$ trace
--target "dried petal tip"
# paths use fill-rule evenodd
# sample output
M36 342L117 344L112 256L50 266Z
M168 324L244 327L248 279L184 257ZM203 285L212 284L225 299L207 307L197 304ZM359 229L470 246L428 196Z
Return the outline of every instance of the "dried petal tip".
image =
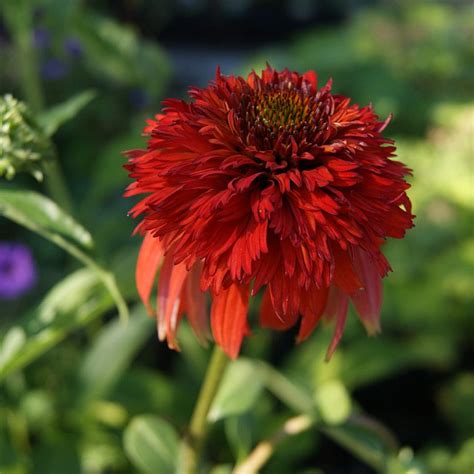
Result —
M289 70L277 71L269 66L260 74L252 72L247 77L223 76L218 68L215 79L205 88L190 88L188 101L170 99L165 101L163 111L146 124L147 148L127 153L131 183L125 195L142 197L129 213L133 217L143 217L136 230L146 235L137 266L137 284L141 298L150 310L150 293L161 258L166 255L158 284L158 330L160 339L167 339L169 347L177 347L177 331L181 315L185 313L198 337L204 344L210 335L203 292L209 291L212 301L210 324L215 341L232 357L237 357L244 337L249 333L247 318L249 296L264 291L260 315L260 326L283 330L299 324L298 343L308 338L323 317L333 321L336 329L327 354L331 356L342 336L350 300L370 334L378 333L382 298L382 279L391 268L382 252L382 244L390 237L401 238L413 224L405 177L411 170L393 159L395 151L393 141L381 135L391 118L381 122L370 106L361 107L346 97L331 93L332 81L319 88L314 70L301 74Z

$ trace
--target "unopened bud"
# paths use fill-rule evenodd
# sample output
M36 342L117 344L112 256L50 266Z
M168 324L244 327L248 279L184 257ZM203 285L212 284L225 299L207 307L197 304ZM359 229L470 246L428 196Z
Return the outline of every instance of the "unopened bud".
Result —
M43 176L41 164L41 160L50 158L52 151L50 140L46 137L41 128L36 122L32 114L24 103L17 100L10 95L6 95L0 98L0 175L9 180L13 179L16 173L21 172L26 172L32 174L38 181L42 180Z

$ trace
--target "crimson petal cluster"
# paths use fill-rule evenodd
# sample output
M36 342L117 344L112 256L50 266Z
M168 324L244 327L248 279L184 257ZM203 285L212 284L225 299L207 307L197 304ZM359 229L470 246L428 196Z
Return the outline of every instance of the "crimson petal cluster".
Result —
M246 78L222 75L218 69L215 80L205 88L189 88L190 101L170 99L165 101L163 110L144 128L148 141L147 149L128 151L130 177L134 180L127 190L126 196L144 196L131 210L132 217L143 216L136 229L144 238L136 268L137 289L151 313L150 297L159 268L157 304L156 312L159 338L167 340L170 347L178 348L176 334L182 314L186 315L198 338L204 342L210 338L205 292L209 291L212 298L210 324L215 341L232 357L237 357L243 338L250 332L247 317L249 297L263 291L260 313L260 326L285 330L299 323L298 342L307 339L322 318L335 321L335 333L327 353L329 357L342 337L350 300L370 334L378 332L382 297L382 279L391 269L380 248L388 237L401 238L413 224L405 177L411 171L394 159L394 142L381 134L390 120L380 121L371 106L361 107L351 103L349 98L331 93L331 82L318 89L316 72L300 74L286 70L279 72L269 66L259 75L253 72Z

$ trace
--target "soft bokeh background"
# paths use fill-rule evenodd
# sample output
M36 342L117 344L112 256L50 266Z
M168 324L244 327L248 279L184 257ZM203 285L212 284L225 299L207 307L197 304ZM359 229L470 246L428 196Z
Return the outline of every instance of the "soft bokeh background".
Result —
M28 245L38 266L35 288L15 299L4 295L0 307L0 473L100 473L133 472L142 469L145 454L137 456L122 440L132 416L153 413L169 421L180 431L186 425L204 370L209 351L198 346L185 323L181 329L182 353L173 353L157 342L153 323L136 303L133 271L140 239L131 237L132 226L122 192L128 181L120 152L142 145L141 131L145 119L160 110L160 101L167 96L185 97L187 85L205 86L219 63L224 73L245 73L263 68L267 60L273 67L318 71L322 82L332 76L335 90L362 104L372 102L382 118L393 112L394 118L386 133L397 139L399 158L413 169L411 196L417 223L404 240L390 242L385 249L395 271L386 279L382 336L369 339L354 316L330 365L322 361L331 329L323 327L301 346L294 347L294 333L281 334L257 330L243 348L243 355L268 360L298 387L313 397L326 427L342 425L351 411L362 412L384 424L397 438L401 451L379 471L394 473L470 474L474 472L474 331L473 308L474 242L473 236L474 10L471 1L281 0L130 0L108 1L50 0L38 1L16 0L17 16L23 22L21 54L0 2L0 94L9 92L41 111L88 89L95 91L95 98L55 134L54 141L73 201L75 216L94 236L98 256L110 263L133 310L129 326L119 325L110 296L90 273L47 241L0 217L0 240ZM252 446L296 412L291 391L265 383L246 368L244 359L213 427L206 465L223 465L213 472L225 473L233 460L244 458ZM263 473L374 473L370 457L379 450L378 441L356 432L362 443L358 453L346 451L343 437L330 436L330 429L313 429L284 442ZM10 183L0 180L0 188L24 187L43 192L42 185L23 174Z

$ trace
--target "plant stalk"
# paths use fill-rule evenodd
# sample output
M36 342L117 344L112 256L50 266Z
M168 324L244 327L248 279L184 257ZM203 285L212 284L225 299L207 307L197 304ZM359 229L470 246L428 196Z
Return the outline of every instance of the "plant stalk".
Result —
M43 168L45 176L44 183L48 193L54 201L68 213L73 215L73 207L70 194L67 188L62 171L61 171L56 153L54 153L53 156L45 158L43 161Z
M259 472L261 468L265 465L272 455L279 444L289 436L296 435L309 429L314 424L315 420L308 415L299 415L287 420L281 429L276 432L272 437L259 443L250 454L233 472L233 474L255 474Z
M181 474L196 474L199 460L207 434L208 428L208 424L207 417L212 403L216 395L229 361L227 356L217 344L214 348L206 373L191 419L188 432L183 438L181 450L181 462L178 471Z
M20 80L24 96L30 108L36 113L40 112L44 105L44 101L39 74L38 61L36 53L34 49L32 34L33 14L33 8L29 1L22 0L16 1L6 0L4 5L6 22L11 34L16 47L20 73Z

